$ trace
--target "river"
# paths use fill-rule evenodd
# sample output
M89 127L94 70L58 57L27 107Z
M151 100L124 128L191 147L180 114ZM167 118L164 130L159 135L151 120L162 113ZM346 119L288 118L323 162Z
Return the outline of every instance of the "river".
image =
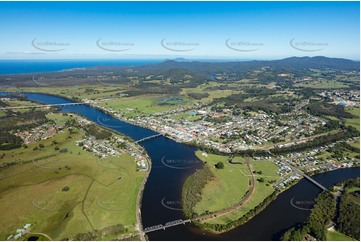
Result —
M142 220L144 228L180 219L185 219L182 213L180 204L182 187L184 180L198 168L202 167L202 163L194 156L195 147L191 147L161 136L140 143L146 150L152 161L152 169L145 187L142 202ZM147 234L150 240L277 240L284 231L295 224L304 222L307 218L314 199L322 190L303 178L301 181L281 194L263 211L245 224L223 234L215 235L201 230L192 224L181 225L153 232ZM81 105L75 106L63 106L60 112L71 112L79 114L98 124L118 131L136 140L156 134L156 132L118 120L103 112L92 107ZM349 168L329 172L312 176L316 181L327 187L343 180L360 176L360 168ZM72 101L59 97L45 94L23 93L32 101L48 104L70 103ZM7 94L0 91L0 96Z

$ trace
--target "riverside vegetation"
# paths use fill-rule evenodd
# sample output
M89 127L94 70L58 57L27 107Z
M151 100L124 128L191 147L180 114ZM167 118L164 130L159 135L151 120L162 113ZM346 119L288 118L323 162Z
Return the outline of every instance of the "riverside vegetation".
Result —
M360 178L355 179L351 179L335 185L333 191L339 193L339 203L335 199L335 194L333 194L329 191L325 191L318 195L315 201L314 207L312 210L306 223L298 225L285 232L281 238L281 240L293 240L300 241L311 238L314 238L318 240L360 240L360 201L359 203L360 195ZM327 226L334 222L336 231L332 228L328 230Z

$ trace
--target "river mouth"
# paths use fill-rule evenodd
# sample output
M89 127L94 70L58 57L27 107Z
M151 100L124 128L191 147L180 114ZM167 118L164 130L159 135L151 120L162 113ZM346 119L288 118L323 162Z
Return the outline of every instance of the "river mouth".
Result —
M196 170L202 167L202 163L195 155L196 148L176 142L163 136L141 142L152 161L152 168L144 189L141 209L143 226L145 228L181 219L185 219L181 209L181 193L183 184L186 178ZM150 240L160 240L164 241L183 240L247 240L251 241L260 240L278 240L284 231L298 223L306 221L314 199L322 190L303 178L299 183L279 195L268 207L245 224L221 234L212 234L202 230L190 223L148 233L147 235ZM104 127L104 121L115 120L107 127L131 137L134 141L157 134L150 130L117 120L101 111L86 105L78 106L65 106L61 108L61 112L72 112L80 115ZM312 177L324 186L329 187L340 181L360 176L360 168L347 168L316 175ZM31 93L22 93L33 101L48 104L69 103L73 101L52 95ZM0 96L7 93L0 92Z

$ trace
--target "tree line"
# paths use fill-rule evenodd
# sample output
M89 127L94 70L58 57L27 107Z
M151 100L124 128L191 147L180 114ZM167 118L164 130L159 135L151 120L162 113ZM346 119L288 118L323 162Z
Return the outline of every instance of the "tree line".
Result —
M328 191L324 191L316 197L314 207L311 211L310 215L305 223L291 228L282 235L281 240L286 241L304 241L306 236L309 234L318 240L327 240L326 236L327 232L326 226L331 223L333 218L335 217L336 211L336 202L333 195Z
M214 176L212 172L207 165L204 165L202 169L197 169L192 175L187 178L183 186L182 191L182 203L183 211L186 217L191 218L198 216L198 214L193 211L193 209L196 205L197 203L201 201L202 197L202 191L206 184L213 179L214 179Z
M226 231L241 225L245 223L262 211L277 197L277 191L274 191L272 194L267 197L260 203L255 207L249 211L244 215L236 220L230 222L225 224L220 224L202 223L196 222L197 226L198 226L203 229L217 231L217 232L221 232Z

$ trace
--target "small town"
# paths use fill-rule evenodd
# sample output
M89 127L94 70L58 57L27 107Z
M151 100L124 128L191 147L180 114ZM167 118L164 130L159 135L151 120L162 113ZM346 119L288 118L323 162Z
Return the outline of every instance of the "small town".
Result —
M360 1L173 1L86 1L47 1L0 1L1 34L0 65L0 240L7 241L360 241Z

